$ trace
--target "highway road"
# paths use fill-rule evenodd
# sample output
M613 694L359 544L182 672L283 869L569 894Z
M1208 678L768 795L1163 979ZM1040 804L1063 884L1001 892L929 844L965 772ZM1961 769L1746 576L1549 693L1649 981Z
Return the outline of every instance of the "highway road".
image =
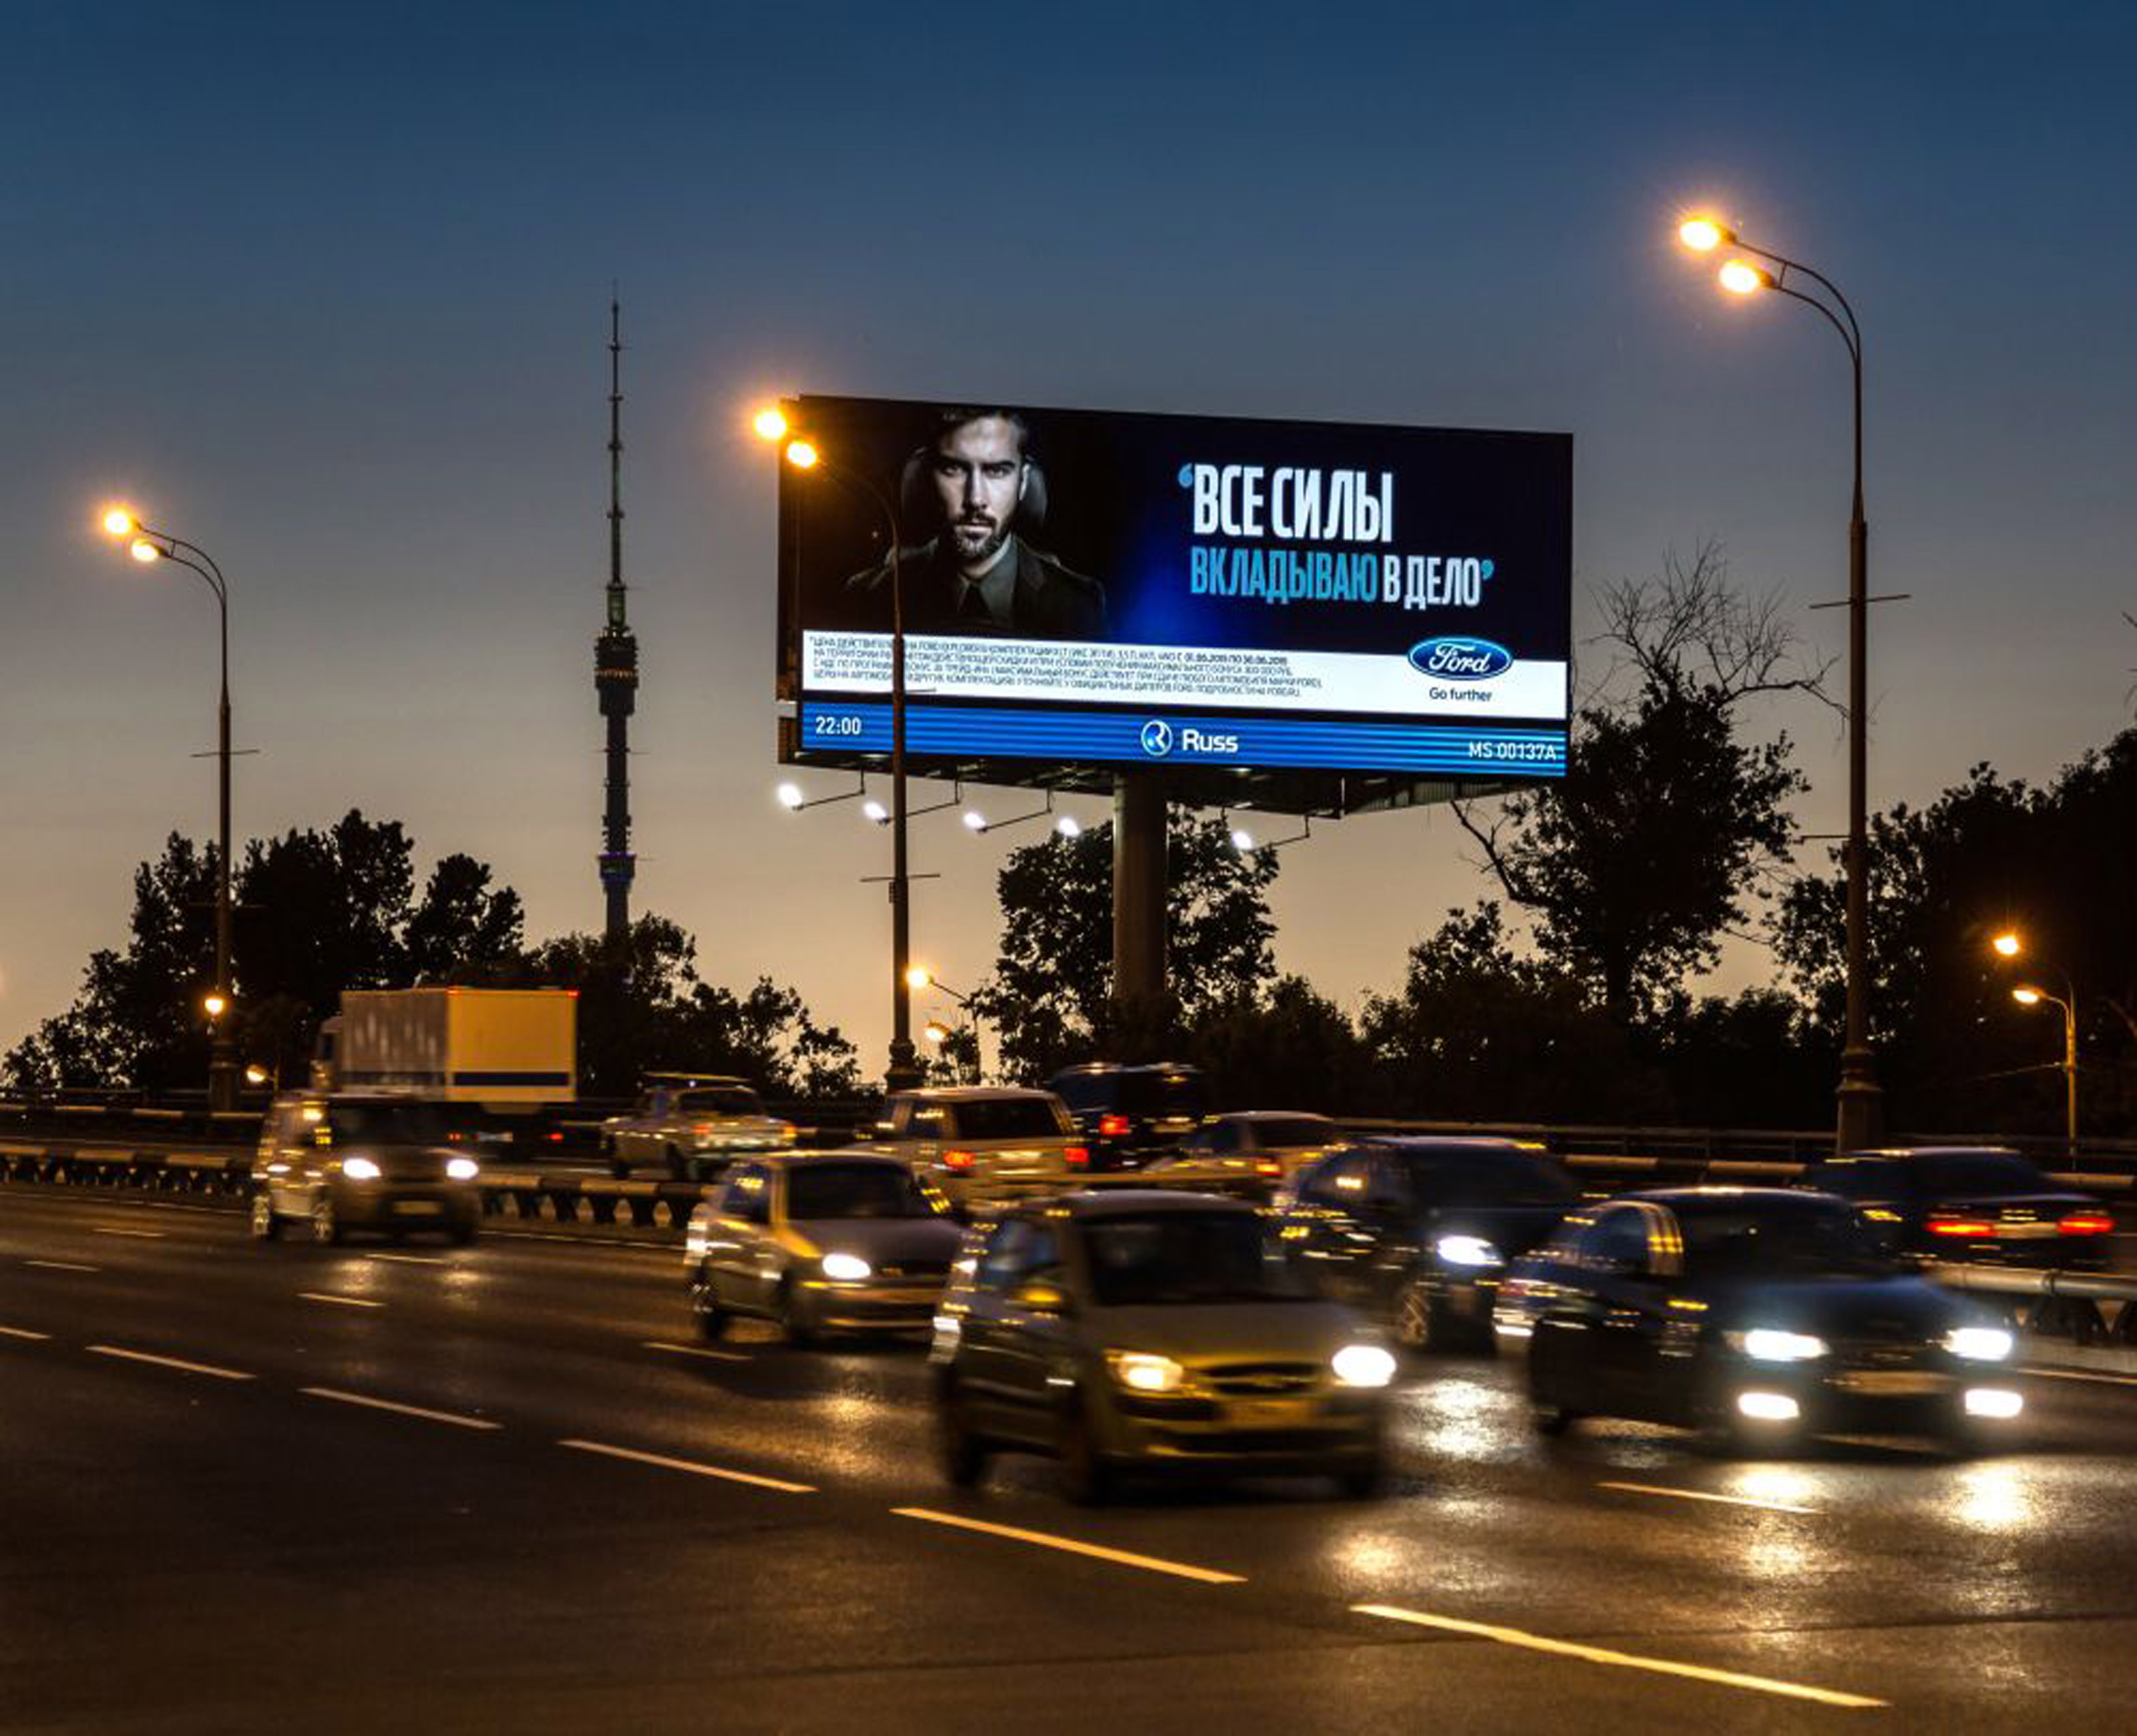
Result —
M717 1347L694 1339L674 1247L498 1228L473 1248L251 1243L232 1208L17 1188L0 1197L0 1729L47 1731L1148 1731L2125 1729L2137 1714L2137 1383L2029 1377L2030 1417L2013 1452L1968 1462L1896 1443L1846 1443L1783 1461L1730 1461L1658 1430L1591 1426L1557 1443L1532 1437L1507 1369L1482 1357L1420 1359L1404 1371L1391 1493L1350 1503L1306 1481L1142 1496L1099 1510L1066 1505L1038 1461L1003 1461L982 1490L953 1493L934 1471L925 1367L917 1345L801 1352L750 1326Z

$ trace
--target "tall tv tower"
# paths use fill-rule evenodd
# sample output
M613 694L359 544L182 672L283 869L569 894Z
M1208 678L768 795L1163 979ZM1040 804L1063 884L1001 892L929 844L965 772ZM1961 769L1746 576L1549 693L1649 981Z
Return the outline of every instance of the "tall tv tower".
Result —
M610 575L606 588L606 625L596 644L596 683L600 710L606 722L606 800L599 874L606 900L605 937L620 942L630 928L629 900L635 874L635 856L630 847L630 825L628 791L628 727L639 680L637 643L628 625L621 560L621 455L620 303L611 299L611 431Z

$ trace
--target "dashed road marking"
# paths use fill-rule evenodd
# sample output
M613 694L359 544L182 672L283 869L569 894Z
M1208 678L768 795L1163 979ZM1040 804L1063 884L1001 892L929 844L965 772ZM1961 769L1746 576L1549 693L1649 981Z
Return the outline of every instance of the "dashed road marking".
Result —
M1171 1560L1120 1550L1046 1533L1030 1530L922 1508L900 1507L891 1510L895 1515L932 1524L966 1529L1126 1566L1211 1584L1244 1583L1244 1576Z
M1878 1708L1890 1704L1879 1699L1714 1668L1623 1652L1492 1625L1386 1605L1363 1604L1351 1607L1356 1613L1604 1665L1639 1670L1841 1707Z
M158 1230L144 1230L116 1227L90 1226L90 1233L101 1235L130 1238L140 1239L165 1239L167 1233Z
M231 1381L247 1381L256 1378L250 1373L107 1345L91 1345L87 1347L89 1353L133 1361Z
M307 1387L299 1389L306 1396L416 1417L419 1419L474 1430L496 1431L503 1426L492 1420L420 1407L333 1388Z
M0 1335L15 1339L32 1341L48 1341L52 1335L44 1332L3 1325L0 1325Z
M448 1263L442 1257L391 1252L373 1252L366 1257L372 1259L394 1262L438 1266Z
M2098 1371L2021 1366L2012 1371L2026 1376L2119 1386L2137 1386L2137 1376Z
M1817 1509L1765 1499L1731 1495L1666 1486L1608 1481L1597 1483L1599 1488L1652 1495L1671 1497L1687 1500L1733 1505L1795 1515L1815 1515Z
M100 1272L103 1268L94 1265L68 1262L33 1258L26 1260L25 1264L31 1267L89 1273Z
M381 1309L385 1305L377 1301L322 1292L300 1291L296 1294L301 1299L362 1309Z
M816 1492L814 1486L577 1438L561 1439L557 1444L565 1448L740 1484L793 1494Z
M754 1359L743 1353L654 1340L642 1341L642 1348L669 1354L721 1361L747 1363Z

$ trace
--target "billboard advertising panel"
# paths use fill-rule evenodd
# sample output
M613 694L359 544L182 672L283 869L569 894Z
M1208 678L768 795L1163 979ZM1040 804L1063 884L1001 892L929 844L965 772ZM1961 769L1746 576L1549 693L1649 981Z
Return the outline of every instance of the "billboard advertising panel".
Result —
M786 406L791 425L821 457L815 468L781 469L781 697L795 702L791 756L843 761L888 751L893 605L903 605L909 752L922 760L1377 772L1496 782L1565 774L1570 649L1570 436L1369 426L811 396Z

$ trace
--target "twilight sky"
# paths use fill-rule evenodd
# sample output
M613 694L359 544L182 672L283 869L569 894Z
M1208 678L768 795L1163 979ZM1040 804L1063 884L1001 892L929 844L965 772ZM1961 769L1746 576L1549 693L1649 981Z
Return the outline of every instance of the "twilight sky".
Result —
M772 392L808 391L1570 431L1575 435L1576 630L1592 620L1584 591L1719 537L1740 582L1806 604L1845 591L1847 357L1822 321L1778 298L1726 303L1670 241L1680 210L1702 202L1840 281L1865 324L1872 589L1913 594L1874 620L1872 801L1925 800L1978 761L2038 778L2129 721L2137 464L2137 229L2130 223L2137 20L2125 5L1166 6L275 5L8 0L0 8L0 1047L69 1002L89 950L123 938L132 870L172 830L213 830L214 607L189 574L125 562L91 527L112 495L213 552L233 586L232 669L239 837L329 823L352 805L409 824L421 861L465 849L523 892L533 937L599 926L600 731L591 678L605 572L606 298L619 281L626 314L626 566L645 676L634 728L638 901L695 931L708 979L791 981L879 1067L888 1021L882 834L840 805L794 817L773 805L773 470L744 413ZM1404 948L1486 887L1448 817L1361 816L1284 855L1278 959L1347 1005L1400 981ZM1030 831L976 841L947 814L916 824L915 951L961 988L994 956L995 866ZM1830 717L1794 713L1813 832L1844 824L1844 753ZM1844 612L1799 617L1814 646L1840 649ZM1711 986L1763 979L1764 958L1740 953Z

